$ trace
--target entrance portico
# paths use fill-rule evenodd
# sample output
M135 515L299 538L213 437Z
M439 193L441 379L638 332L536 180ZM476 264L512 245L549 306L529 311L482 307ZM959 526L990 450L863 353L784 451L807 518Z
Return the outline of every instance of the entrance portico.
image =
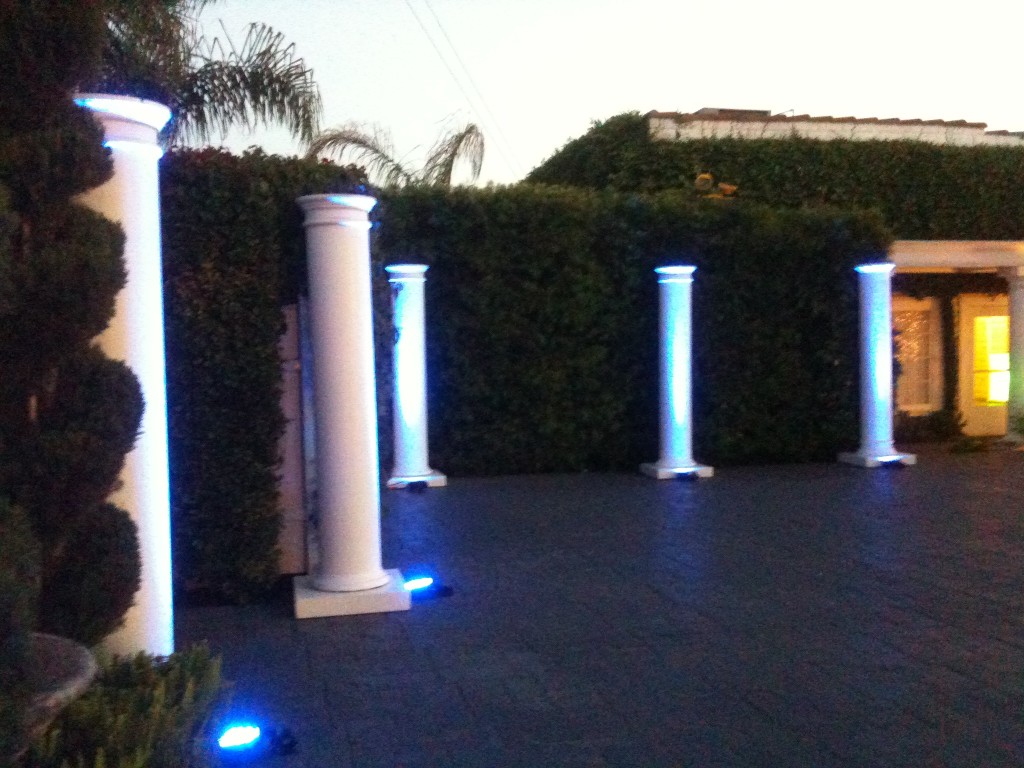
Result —
M889 252L889 259L900 273L950 273L979 272L996 273L1006 279L1008 288L1008 365L1004 361L1005 371L998 372L1005 392L1005 410L1007 426L1006 440L1024 442L1020 424L1024 417L1024 241L945 241L900 240L893 243ZM977 364L968 359L961 362L960 411L967 412L976 397L974 378ZM972 359L983 351L974 349L973 340L967 348ZM1002 313L1002 309L995 309L989 314ZM960 339L966 338L962 327ZM971 308L965 306L962 315ZM963 345L960 356L964 357ZM990 319L980 316L978 320Z

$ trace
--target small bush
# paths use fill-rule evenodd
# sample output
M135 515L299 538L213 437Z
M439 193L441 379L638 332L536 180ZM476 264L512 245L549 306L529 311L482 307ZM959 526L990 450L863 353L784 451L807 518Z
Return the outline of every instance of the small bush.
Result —
M23 768L195 768L211 764L209 750L204 751L200 740L221 699L220 661L203 646L159 660L142 653L132 659L118 659L104 669L86 693L67 708L32 747L23 764Z
M43 631L68 637L88 646L96 644L120 625L140 585L141 559L136 527L127 512L107 502L95 509L92 514L81 519L69 538L73 545L68 547L56 570L44 584L40 606L39 627Z
M894 420L894 435L897 441L908 443L931 442L941 442L953 439L960 436L964 421L956 411L941 410L929 414L914 416L901 412L897 413Z
M27 520L20 510L0 497L0 604L0 766L7 766L8 760L22 745L25 710L31 690L30 668L28 662L30 633L35 620L35 609L38 598L38 547Z

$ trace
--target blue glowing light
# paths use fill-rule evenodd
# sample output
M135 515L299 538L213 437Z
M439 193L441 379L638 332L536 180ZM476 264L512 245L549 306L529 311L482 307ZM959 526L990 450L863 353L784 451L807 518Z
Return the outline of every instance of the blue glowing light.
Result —
M80 94L73 99L77 105L87 108L94 112L106 114L148 126L158 131L167 123L171 116L171 111L167 106L152 101L125 96L102 94Z
M246 749L254 746L259 740L261 733L261 729L257 726L247 724L245 725L234 725L226 729L222 734L218 740L218 745L223 749L230 749L235 750Z
M855 267L855 271L862 273L870 273L889 272L894 269L895 265L891 263L875 263L871 264L865 264Z
M424 589L433 585L434 581L433 577L418 577L406 581L404 587L406 591L414 591Z

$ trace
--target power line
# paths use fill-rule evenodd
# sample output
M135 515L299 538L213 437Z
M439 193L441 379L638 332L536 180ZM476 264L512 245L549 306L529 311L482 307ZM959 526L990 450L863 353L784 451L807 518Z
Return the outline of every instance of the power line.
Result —
M468 104L476 111L475 101L465 89L460 80L456 75L435 42L433 37L414 8L409 0L404 0L407 6L430 43L435 52ZM499 142L496 146L499 153L513 171L518 173L518 169L517 164L513 163L505 154Z
M423 1L449 46L471 87L479 99L480 103L491 120L500 141L504 143L512 156L514 162L510 164L514 172L520 175L522 170L511 144L505 135L501 127L501 121L495 116L483 94L478 87L473 77L448 34L444 26L432 7L430 0Z

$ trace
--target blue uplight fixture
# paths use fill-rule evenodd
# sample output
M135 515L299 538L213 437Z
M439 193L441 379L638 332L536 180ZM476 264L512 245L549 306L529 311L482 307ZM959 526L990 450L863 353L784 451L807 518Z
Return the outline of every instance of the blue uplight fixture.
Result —
M452 588L439 582L432 577L428 576L416 576L406 580L404 584L405 590L409 592L410 596L413 601L420 601L443 597L447 597L453 594Z
M405 591L413 592L431 587L434 583L434 579L431 577L418 577L407 580L404 584Z
M219 747L223 750L241 751L255 748L259 742L261 734L261 730L258 726L250 724L235 724L225 729L217 741Z
M256 762L271 755L286 755L295 751L296 739L288 728L273 726L262 727L251 722L235 722L224 728L216 740L219 750L220 762L225 765L247 764Z

